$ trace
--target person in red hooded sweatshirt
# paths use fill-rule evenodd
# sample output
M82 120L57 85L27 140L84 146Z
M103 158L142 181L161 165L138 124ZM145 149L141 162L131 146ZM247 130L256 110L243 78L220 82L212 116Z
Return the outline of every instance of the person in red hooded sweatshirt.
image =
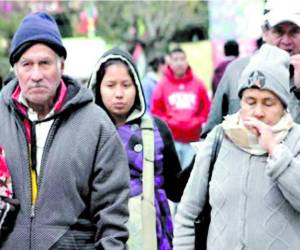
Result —
M152 99L152 106L151 111L154 116L158 116L166 122L171 130L175 141L175 146L183 169L190 165L194 158L195 154L193 147L189 144L192 142L198 141L200 137L202 125L207 119L210 108L210 102L207 91L203 82L194 75L191 68L188 63L185 52L180 48L175 48L170 53L170 62L166 70L165 75L158 83L154 91Z

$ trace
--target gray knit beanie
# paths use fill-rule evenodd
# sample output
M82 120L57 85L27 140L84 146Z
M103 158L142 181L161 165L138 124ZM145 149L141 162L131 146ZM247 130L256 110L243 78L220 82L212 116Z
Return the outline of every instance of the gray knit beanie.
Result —
M67 54L65 47L63 45L60 32L57 25L55 21L51 16L44 12L35 12L37 13L30 14L25 17L19 26L12 40L11 45L9 59L12 66L19 60L23 53L33 45L37 43L41 43L45 44L55 51L59 56L66 58Z
M242 73L239 83L238 94L241 99L243 90L250 88L257 88L262 89L269 90L278 96L286 108L290 100L289 75L289 62L290 58L289 54L285 51L274 46L268 44L264 44L251 58L249 63L246 67Z

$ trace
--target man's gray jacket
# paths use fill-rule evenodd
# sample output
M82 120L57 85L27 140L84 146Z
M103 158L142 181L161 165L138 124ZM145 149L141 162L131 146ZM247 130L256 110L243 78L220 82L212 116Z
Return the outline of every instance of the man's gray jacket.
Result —
M48 119L54 119L44 147L38 181L38 191L36 203L32 206L32 190L30 166L29 148L25 137L24 120L29 120L19 110L11 97L17 83L15 79L4 87L0 95L0 144L4 149L8 166L11 173L14 195L20 202L20 207L13 230L2 244L1 249L41 250L47 249L125 249L128 236L128 232L125 225L128 219L129 175L127 158L114 126L103 110L94 104L91 92L71 79L64 76L63 80L67 88L67 95L61 110ZM32 135L34 135L35 124L31 122Z

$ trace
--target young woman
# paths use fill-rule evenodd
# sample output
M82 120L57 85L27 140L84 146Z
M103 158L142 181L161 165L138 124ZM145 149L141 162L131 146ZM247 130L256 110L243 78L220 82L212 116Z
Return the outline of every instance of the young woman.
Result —
M232 249L236 250L249 249L265 250L286 249L299 249L300 239L300 126L294 123L287 106L291 98L289 88L289 56L285 51L270 45L263 45L259 51L253 56L249 64L245 69L241 77L238 91L240 99L241 107L238 113L226 116L224 122L212 131L205 141L202 150L198 152L194 167L179 206L175 220L174 250L185 250L194 249L194 220L203 208L207 191L209 192L209 202L211 206L211 218L207 240L207 250ZM221 126L225 135L216 161L213 170L209 184L207 176L210 156L215 135Z
M188 179L191 167L183 172L181 172L181 167L174 146L171 134L166 124L157 118L153 118L153 123L154 141L147 141L142 136L142 132L141 125L145 119L152 119L144 115L145 109L145 102L138 73L130 55L122 50L116 49L112 49L103 55L100 59L90 79L89 84L93 89L95 96L95 102L107 112L116 126L127 152L131 177L131 198L137 197L143 194L143 184L144 164L143 159L145 154L144 149L146 143L152 143L154 147L154 194L155 220L154 224L156 228L155 232L157 240L155 249L167 250L172 248L173 229L172 220L168 203L168 199L177 202L180 200L184 187ZM141 233L136 232L130 235L130 249L133 249L131 242ZM145 229L145 224L143 224L141 229ZM143 211L135 211L138 214ZM141 249L141 245L139 245L137 249Z

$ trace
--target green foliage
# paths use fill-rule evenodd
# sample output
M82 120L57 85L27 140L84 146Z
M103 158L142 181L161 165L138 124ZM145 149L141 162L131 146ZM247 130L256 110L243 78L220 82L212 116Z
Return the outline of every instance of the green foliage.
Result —
M137 42L141 42L145 47L146 54L150 53L154 50L166 50L170 43L179 41L183 39L186 29L197 28L203 31L203 38L207 38L208 18L207 1L201 1L190 0L182 1L152 1L148 0L132 1L85 1L61 1L60 3L64 11L63 13L51 14L56 17L63 36L79 36L77 29L79 22L79 13L89 5L95 6L97 11L96 36L101 36L108 44L122 44L133 45ZM9 14L0 14L0 36L4 41L0 40L0 75L9 68L7 55L10 41L22 18L33 9L34 4L23 1L12 2L14 11ZM43 2L45 9L52 1L33 1L37 4Z
M98 11L97 34L104 38L105 40L117 42L132 42L141 41L145 46L146 52L153 49L160 49L165 48L168 43L172 41L175 33L179 30L183 30L189 26L194 26L203 29L207 36L208 19L207 2L203 1L102 1L93 3L96 5Z
M119 41L123 40L123 36L127 31L131 23L131 18L128 17L128 12L126 16L127 8L128 3L121 1L105 1L103 2L99 2L95 3L98 13L97 26L96 35L100 35L100 36L105 38L106 41L112 42Z
M18 26L24 15L20 12L16 12L9 15L9 16L4 14L0 15L0 38L1 36L0 43L0 77L4 77L9 71L10 70L10 66L8 58L8 53L10 45L10 42L12 38L14 33Z

